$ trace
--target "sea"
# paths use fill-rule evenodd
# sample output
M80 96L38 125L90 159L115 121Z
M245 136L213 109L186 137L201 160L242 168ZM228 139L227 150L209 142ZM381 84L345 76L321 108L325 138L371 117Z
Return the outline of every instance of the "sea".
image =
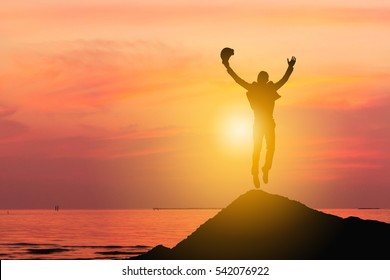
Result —
M4 260L9 259L57 259L61 260L70 259L127 259L143 253L160 244L171 248L188 236L206 221L216 215L221 209L159 209L105 210L63 210L58 211L50 210L0 210L0 259ZM390 209L317 209L320 211L345 218L351 216L390 223Z

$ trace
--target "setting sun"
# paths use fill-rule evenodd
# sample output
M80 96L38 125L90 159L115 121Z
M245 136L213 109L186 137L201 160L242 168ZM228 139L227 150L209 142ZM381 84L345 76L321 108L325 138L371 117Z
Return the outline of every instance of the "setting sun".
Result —
M252 141L252 133L253 119L252 112L247 108L240 109L235 108L231 108L225 111L220 117L219 124L219 141L223 146L231 151L240 151L250 149Z

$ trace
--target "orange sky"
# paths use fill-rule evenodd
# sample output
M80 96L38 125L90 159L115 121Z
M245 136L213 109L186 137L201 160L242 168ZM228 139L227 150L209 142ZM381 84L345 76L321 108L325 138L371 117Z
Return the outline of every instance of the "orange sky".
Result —
M388 35L390 20L390 3L386 1L274 1L174 1L77 0L63 1L42 0L28 1L17 0L0 3L0 178L0 208L51 208L55 203L67 208L218 207L223 207L240 194L252 187L250 172L252 113L244 91L227 75L219 57L220 50L226 46L236 49L230 63L241 77L250 82L255 79L259 70L268 70L271 80L279 80L287 66L287 57L297 56L297 64L289 82L279 92L283 97L276 103L277 142L274 166L270 174L270 182L264 190L297 199L313 207L390 207L390 147L390 95L388 81L390 77L390 42Z

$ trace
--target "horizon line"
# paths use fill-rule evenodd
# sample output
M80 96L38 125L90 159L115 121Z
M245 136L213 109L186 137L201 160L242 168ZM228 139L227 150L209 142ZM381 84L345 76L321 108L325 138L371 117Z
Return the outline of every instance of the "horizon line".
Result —
M59 211L64 210L156 210L154 211L163 210L220 210L226 207L146 207L144 208L59 208ZM317 210L332 209L339 210L343 209L366 210L385 210L390 209L390 207L384 207L386 208L378 207L357 207L351 208L333 207L327 208L329 207L309 207ZM4 211L6 212L10 211L29 210L48 210L57 211L53 208L0 208L0 211Z

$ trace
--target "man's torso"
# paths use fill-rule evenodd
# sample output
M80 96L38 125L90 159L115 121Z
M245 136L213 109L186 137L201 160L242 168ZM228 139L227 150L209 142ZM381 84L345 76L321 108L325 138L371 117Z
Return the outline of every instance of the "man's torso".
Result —
M260 85L257 83L253 82L250 88L247 93L247 97L254 112L256 121L265 122L273 121L273 113L275 101L281 97L274 88L272 82L270 82L265 85Z

